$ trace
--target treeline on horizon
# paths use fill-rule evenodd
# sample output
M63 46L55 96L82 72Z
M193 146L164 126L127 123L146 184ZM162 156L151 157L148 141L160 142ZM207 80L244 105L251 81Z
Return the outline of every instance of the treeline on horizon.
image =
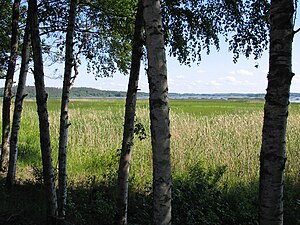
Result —
M73 87L71 91L70 92L70 98L125 98L126 96L126 92L122 91L118 91L100 90L95 88L81 87ZM62 88L56 87L46 87L46 90L49 98L61 98L62 92ZM26 86L25 89L25 93L28 95L25 97L31 99L36 97L36 93L35 88L34 86ZM148 97L148 93L138 93L138 98ZM0 88L0 97L4 97L3 96L4 91L3 88ZM17 86L14 86L12 92L13 90L13 95L15 95L17 90Z
M187 93L169 93L169 97L175 99L194 99L192 98L199 99L208 99L212 98L225 99L246 98L255 99L263 99L266 94L260 93L221 93L209 94ZM126 98L126 93L127 92L123 91L101 90L99 89L87 87L73 87L70 93L70 98ZM49 98L61 98L62 88L56 87L45 87L48 94ZM25 86L25 93L27 94L26 99L32 99L36 97L36 92L34 86ZM138 98L148 98L150 93L143 92L138 92L137 95ZM290 93L290 99L296 99L300 98L300 93ZM4 88L0 88L0 97L3 97ZM17 90L17 86L14 86L12 91L14 96Z

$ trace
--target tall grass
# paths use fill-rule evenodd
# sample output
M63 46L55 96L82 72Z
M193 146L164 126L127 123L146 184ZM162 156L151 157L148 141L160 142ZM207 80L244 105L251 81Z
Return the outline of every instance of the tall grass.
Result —
M220 107L224 104L231 109L220 114L213 106L208 112L206 107L206 115L201 114L201 102L192 102L192 107L199 107L198 113L194 111L190 113L186 112L187 108L181 110L179 102L175 102L175 110L171 110L171 149L173 176L187 176L191 167L201 164L201 166L215 168L223 165L226 169L223 179L230 184L243 183L251 183L259 178L259 155L261 143L261 136L263 116L262 103L251 103L251 109L247 108L247 103L242 103L246 106L234 108L234 103L218 103ZM74 184L82 182L89 177L94 176L100 181L106 182L115 178L118 165L118 151L121 147L123 128L123 118L124 112L122 108L123 102L118 101L113 104L111 109L109 103L96 107L99 102L94 100L85 105L83 101L73 103L79 108L73 107L70 111L70 117L68 157L69 182ZM40 167L41 163L39 146L38 119L35 105L26 101L21 126L19 148L18 179L30 179L33 166ZM137 121L143 124L148 135L147 139L141 140L135 138L133 149L133 157L131 165L131 173L130 182L136 189L143 189L151 185L152 165L149 118L149 112L144 101L137 110ZM287 152L288 160L286 166L286 175L294 179L298 179L298 174L300 170L299 155L300 114L299 105L292 105L287 132ZM55 110L52 102L53 110L49 110L49 115L54 165L55 167L57 160L59 125L59 105L56 101L57 110Z
M201 101L171 101L171 152L173 179L173 224L241 225L257 224L259 161L263 116L263 102ZM71 100L69 119L71 125L69 129L68 161L68 179L69 185L68 210L69 220L74 224L88 225L97 224L112 224L114 208L115 186L123 130L124 100ZM0 210L20 211L24 210L24 217L31 221L39 221L31 224L41 224L44 211L42 193L36 195L42 181L42 171L37 112L35 102L25 101L19 141L19 155L17 169L17 178L20 184L27 183L30 188L35 183L33 191L26 190L26 185L18 185L18 192L7 193L0 185L1 204ZM129 224L151 224L152 160L148 102L139 100L136 116L137 123L142 124L146 132L146 139L141 140L136 137L134 141L130 175L129 214ZM285 224L299 224L299 205L296 200L300 198L299 180L300 162L300 104L291 104L288 121L287 138L287 150L285 202ZM53 166L57 168L57 160L59 129L59 100L49 100L49 113Z

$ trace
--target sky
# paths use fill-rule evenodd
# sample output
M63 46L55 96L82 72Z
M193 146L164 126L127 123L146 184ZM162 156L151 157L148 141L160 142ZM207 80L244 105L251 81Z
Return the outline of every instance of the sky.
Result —
M233 63L233 54L228 51L228 44L222 43L218 52L213 47L209 56L203 53L202 60L199 65L195 63L190 66L184 66L179 64L175 58L167 57L168 78L169 92L184 93L211 93L265 93L267 86L268 60L269 55L267 49L259 60L247 59L243 56L240 57L237 63ZM79 68L79 75L75 82L75 87L89 87L105 90L127 91L128 77L117 73L111 78L99 78L95 79L94 75L87 73L86 67L83 63ZM294 36L293 49L293 60L292 58L294 76L292 81L291 92L295 92L300 93L300 32ZM58 66L47 66L47 62L44 63L45 79L45 84L49 87L62 87L63 80L56 78L63 75L63 64L55 75L52 71ZM142 92L149 92L147 78L144 68L142 68L140 77L139 86ZM28 74L27 85L34 85L33 74ZM0 86L4 87L4 81L0 80ZM17 70L15 82L17 81L18 73ZM258 63L258 68L254 67ZM296 29L298 28L296 24Z
M220 51L212 50L210 56L203 53L202 60L198 66L196 63L189 66L184 66L179 64L175 58L167 57L168 78L169 92L184 93L265 93L267 85L268 61L269 55L267 50L259 60L247 59L243 56L240 57L237 63L233 63L233 54L229 52L227 44L222 44ZM98 78L96 81L93 74L88 74L84 65L80 65L80 73L75 83L75 87L91 87L103 90L109 90L126 91L129 77L121 74L116 74L111 78ZM291 92L300 92L300 34L295 36L293 47L293 71L295 74L292 81ZM142 92L148 92L148 83L144 68L142 68L140 77L139 86ZM62 86L62 79L52 79L46 78L46 86L53 86L57 87ZM49 77L53 76L52 68L45 68L45 74ZM29 74L28 85L34 85L32 75ZM258 68L254 67L258 63ZM60 71L62 75L63 70Z

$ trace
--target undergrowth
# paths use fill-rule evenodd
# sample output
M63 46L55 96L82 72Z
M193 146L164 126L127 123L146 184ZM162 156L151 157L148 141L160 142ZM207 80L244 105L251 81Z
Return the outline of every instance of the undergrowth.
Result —
M258 223L258 189L259 157L263 116L262 103L253 103L249 106L245 103L236 106L229 103L215 102L210 109L208 103L203 104L206 111L197 113L202 103L185 101L181 110L179 101L172 104L176 107L171 112L171 150L173 177L172 202L173 224L198 225L253 225ZM107 225L113 223L114 214L117 172L123 129L123 110L119 108L109 109L109 102L105 102L105 108L100 108L101 103L79 102L80 108L70 108L70 119L68 151L68 198L67 219L70 224L91 225ZM39 148L38 121L35 104L25 101L19 144L19 154L17 170L17 184L11 193L3 187L4 180L1 181L0 192L0 224L17 224L44 225L45 211L42 175L41 154ZM138 106L135 132L137 136L134 141L129 184L130 188L129 198L128 219L130 225L145 224L152 224L152 165L151 142L148 110L144 104ZM299 179L300 163L299 159L300 139L300 106L292 104L287 133L287 155L285 191L285 225L299 225L299 208L300 192ZM49 114L53 155L53 168L57 169L57 159L59 124L59 109L57 101L57 111L53 104ZM188 104L192 104L192 113L188 112ZM124 105L114 102L114 107Z

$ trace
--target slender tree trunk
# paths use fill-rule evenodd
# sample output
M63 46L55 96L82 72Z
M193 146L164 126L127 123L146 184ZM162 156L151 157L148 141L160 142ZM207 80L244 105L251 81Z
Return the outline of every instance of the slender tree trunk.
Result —
M128 184L130 165L134 135L134 122L135 118L137 93L140 68L140 64L142 55L143 39L143 13L142 0L139 0L137 10L134 35L132 43L132 50L131 67L126 100L125 116L124 121L124 127L122 147L120 159L119 163L118 178L117 194L116 203L116 208L115 225L127 225L128 192Z
M40 139L40 143L42 156L43 170L43 175L46 192L47 204L47 208L48 224L54 223L57 211L57 203L55 185L55 179L53 171L52 162L52 155L50 143L49 121L48 118L47 102L48 94L46 93L44 79L43 63L42 54L41 43L39 31L39 25L37 13L38 11L37 0L30 0L28 5L30 22L31 32L31 38L33 54L34 68L34 75L36 91L36 97L38 112L39 119Z
M26 26L23 40L22 59L17 91L14 110L12 127L10 143L10 152L8 172L6 180L6 187L11 188L15 182L16 166L18 151L18 139L20 127L21 116L22 112L23 100L26 96L24 92L28 70L29 61L30 47L30 42L29 23L29 19L27 18Z
M294 10L293 5L293 0L272 0L270 14L270 49L269 68L267 93L265 97L264 116L264 121L262 137L262 147L260 157L260 225L283 225L283 195L284 173L286 158L286 131L288 111L290 87L293 74L291 68L292 45L293 35L293 30L292 19Z
M167 73L166 60L162 27L162 22L160 12L160 0L143 0L146 37L146 41L148 64L148 76L150 95L150 109L151 131L151 136L153 156L153 191L154 217L153 219L154 225L167 225L171 224L171 174L170 151L170 128L168 94Z
M62 98L61 104L60 127L59 152L59 172L58 189L59 187L58 196L58 213L60 218L64 220L66 213L67 187L67 155L68 133L68 125L69 127L68 118L68 112L69 96L71 83L71 79L72 69L74 61L73 50L73 39L75 26L76 10L77 4L77 0L71 0L70 5L68 26L67 30L66 39L65 65Z
M13 79L15 68L18 51L18 39L19 35L18 24L19 16L20 0L15 0L13 5L12 20L12 25L11 48L11 52L6 79L4 91L3 101L2 116L2 144L0 164L0 170L5 171L7 170L8 159L10 142L10 111L12 95Z

